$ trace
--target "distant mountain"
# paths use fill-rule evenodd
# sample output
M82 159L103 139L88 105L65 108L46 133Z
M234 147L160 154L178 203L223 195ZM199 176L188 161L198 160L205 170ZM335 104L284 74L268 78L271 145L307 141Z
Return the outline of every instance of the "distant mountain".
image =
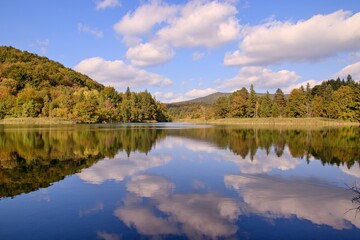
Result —
M187 105L195 103L210 104L211 104L215 103L217 99L223 96L230 96L231 94L232 93L216 92L209 95L202 97L196 98L191 100L179 102L169 103L166 105L170 106L179 105Z

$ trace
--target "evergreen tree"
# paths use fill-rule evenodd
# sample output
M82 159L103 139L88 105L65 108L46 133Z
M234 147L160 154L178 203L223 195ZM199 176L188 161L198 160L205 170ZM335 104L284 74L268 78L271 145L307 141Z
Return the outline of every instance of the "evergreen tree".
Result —
M286 102L284 93L283 92L280 88L278 88L275 93L274 96L273 104L274 106L274 117L283 117L285 113Z
M229 114L229 99L227 96L223 96L219 98L218 98L216 102L213 105L213 109L215 117L216 118L224 118L228 116Z
M253 84L251 84L250 89L250 91L247 106L247 117L248 117L252 118L257 117L257 98L256 93L254 89Z
M273 111L272 113L273 108L272 104L272 100L271 99L268 90L265 96L261 97L260 106L260 117L272 117Z
M287 112L289 117L305 117L306 115L306 96L305 92L300 89L293 89L290 94L289 99L287 106Z

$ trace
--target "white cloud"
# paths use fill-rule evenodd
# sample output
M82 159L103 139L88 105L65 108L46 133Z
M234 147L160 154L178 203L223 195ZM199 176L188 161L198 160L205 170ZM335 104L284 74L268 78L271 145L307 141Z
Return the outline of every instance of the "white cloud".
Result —
M163 199L158 206L158 209L171 216L171 220L172 218L182 225L182 231L191 239L199 239L204 236L207 236L213 239L221 237L228 237L234 234L238 228L234 223L234 222L238 217L240 213L240 207L234 200L227 198L211 194L177 194L167 199Z
M186 4L182 5L169 5L159 1L152 1L139 7L133 12L128 13L117 23L114 26L115 31L119 34L123 36L123 40L127 46L132 46L127 53L127 57L132 61L134 65L145 66L155 65L166 62L174 57L174 50L171 48L186 47L201 47L214 48L234 40L238 38L240 33L240 25L236 18L237 10L233 2L229 1L220 2L214 1L198 0L200 1L190 1ZM203 58L203 54L195 54L193 58L198 59ZM144 38L149 39L147 43L140 44Z
M360 62L355 62L357 63L354 63L345 67L338 72L335 77L336 78L338 77L346 79L347 75L350 74L354 80L360 80Z
M234 200L213 194L177 194L172 196L156 199L152 199L153 206L145 207L134 204L120 208L115 211L115 216L124 221L127 226L136 228L141 234L150 235L175 234L184 234L190 239L200 239L207 238L216 239L220 237L229 237L236 233L238 228L235 223L240 213L240 206ZM161 211L164 214L155 214L155 210L157 212Z
M339 166L339 169L345 173L351 176L353 176L357 178L360 178L360 167L359 165L355 165L350 168L349 169L346 165L343 165Z
M84 170L80 173L78 175L81 179L89 183L96 184L100 184L108 180L122 181L125 177L134 175L139 172L153 167L160 166L171 160L170 156L162 154L157 156L155 155L147 156L144 154L134 153L134 156L130 162L125 152L121 152L116 155L114 159L105 159L97 163L90 168Z
M119 0L100 0L98 1L97 1L96 5L96 9L98 10L102 9L111 8L117 7L122 5L120 4Z
M236 39L240 33L240 26L235 16L237 13L237 8L228 2L208 1L190 1L180 9L180 15L176 18L171 19L168 25L159 30L157 33L158 38L162 41L170 44L175 47L215 47Z
M94 36L94 37L98 38L102 38L103 36L103 35L102 31L96 29L86 25L80 23L77 25L78 31L78 32L83 33L87 33Z
M351 202L353 193L347 190L313 178L307 179L297 178L287 179L276 176L238 175L226 175L225 180L226 186L236 189L241 197L248 206L248 211L271 219L282 218L289 218L295 215L298 219L305 219L317 224L322 224L330 226L336 229L347 229L352 228L352 224L359 228L360 226L360 218L355 218L352 212L344 213L348 210L358 206Z
M134 207L128 207L117 209L114 214L117 217L123 221L129 227L135 227L138 232L145 235L151 235L172 234L177 234L178 232L175 224L165 219L155 216L150 209L139 206Z
M272 64L287 61L306 61L322 59L336 54L340 52L355 51L360 49L360 12L353 15L349 12L341 10L327 15L316 15L307 20L300 20L296 23L288 22L273 21L262 25L250 28L240 44L239 49L232 53L227 53L224 60L225 65L253 65Z
M100 232L97 232L97 235L98 239L103 240L120 240L120 236L117 234L113 234L102 231L98 231Z
M165 21L172 16L176 14L177 8L176 6L170 6L158 1L152 1L151 3L143 5L139 7L132 13L128 13L117 23L114 26L115 31L119 34L126 35L124 36L133 35L141 35L150 33L155 24L159 24Z
M183 94L175 94L172 92L165 92L167 93L159 92L155 92L154 95L156 98L157 99L163 102L171 103L172 102L178 102L185 101L197 98L206 96L216 92L218 91L212 88L207 88L205 89L193 89Z
M163 177L157 176L147 175L143 174L145 175L140 175L134 176L131 180L127 185L127 190L130 192L134 193L138 196L143 197L163 197L168 195L172 192L175 187L175 186L172 182L167 179Z
M192 55L192 59L195 60L199 60L205 57L205 53L199 52L194 52Z
M249 87L252 83L256 89L272 89L280 87L287 86L294 84L300 76L294 71L282 70L275 72L270 69L266 68L251 66L247 66L241 68L237 76L233 78L227 80L219 86L219 88L231 90L231 91L245 87Z
M175 54L173 50L166 45L164 44L160 44L147 43L143 44L140 44L136 46L129 48L126 54L126 57L131 60L131 64L138 66L144 66L157 65L166 62L171 59L173 58L174 54Z
M47 49L49 45L50 42L49 39L46 39L42 40L36 40L36 42L30 45L33 47L34 47L38 48L39 52L44 55L45 54L47 53Z
M107 86L113 86L117 88L134 87L157 86L167 86L171 84L171 80L163 76L145 71L126 64L120 60L111 61L107 61L99 57L94 57L82 61L74 67L75 70L80 72L89 76L95 80Z
M311 88L312 88L316 85L320 85L322 82L322 80L319 81L315 80L308 80L301 82L292 84L282 89L283 92L285 93L289 93L294 89L299 89L302 85L305 89L308 82L309 83Z
M218 92L215 89L211 88L208 88L204 89L193 89L189 91L184 94L185 97L190 99L195 98L206 96L213 93Z

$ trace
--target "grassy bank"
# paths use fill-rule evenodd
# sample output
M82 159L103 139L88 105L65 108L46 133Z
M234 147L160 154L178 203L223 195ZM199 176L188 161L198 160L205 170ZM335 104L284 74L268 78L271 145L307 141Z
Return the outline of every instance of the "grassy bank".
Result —
M180 119L175 121L183 122L200 123L215 124L222 125L220 124L233 125L245 125L277 126L319 126L319 127L326 126L359 126L360 124L359 122L351 122L338 120L334 120L325 118L227 118L223 119L212 119L208 120L200 119Z
M74 124L76 123L70 120L58 118L6 118L1 120L0 119L0 124L7 125L49 125L47 124L56 125Z

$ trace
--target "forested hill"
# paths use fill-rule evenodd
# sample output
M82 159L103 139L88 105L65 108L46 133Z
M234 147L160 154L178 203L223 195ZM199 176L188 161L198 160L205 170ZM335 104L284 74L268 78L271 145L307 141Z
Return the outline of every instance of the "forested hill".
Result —
M117 122L170 121L164 105L156 101L147 91L138 93L130 92L129 88L125 93L119 93L112 87L105 87L87 76L65 67L59 63L37 55L11 47L0 46L0 119L7 117L15 117L58 118L70 120L80 123Z
M0 78L16 81L16 87L17 91L21 91L27 85L36 88L40 88L48 86L56 87L57 86L63 86L76 88L77 87L86 87L91 90L95 89L99 91L105 88L104 86L91 79L87 76L65 67L59 63L48 59L48 58L39 56L25 51L21 51L12 47L2 46L0 49Z

